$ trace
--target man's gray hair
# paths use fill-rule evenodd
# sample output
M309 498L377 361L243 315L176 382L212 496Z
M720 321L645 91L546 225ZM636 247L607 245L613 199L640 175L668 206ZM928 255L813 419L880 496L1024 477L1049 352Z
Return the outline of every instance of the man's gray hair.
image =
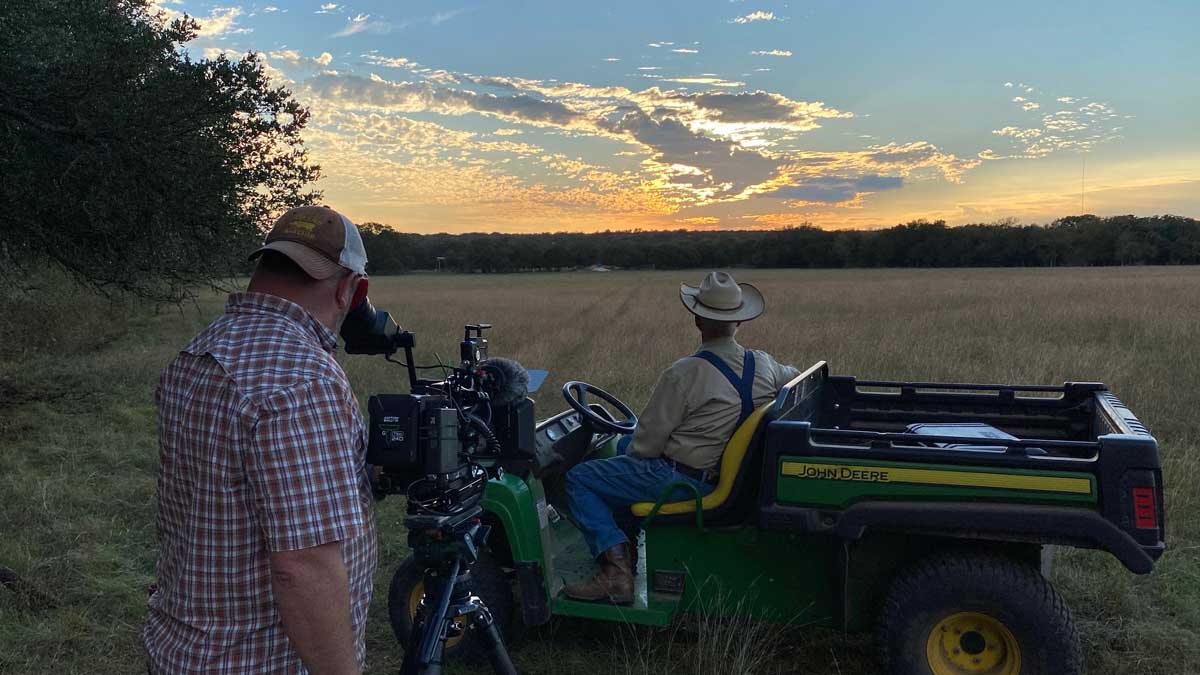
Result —
M738 326L738 322L734 322L720 321L703 317L697 316L696 319L702 330L709 334L719 336L732 337L735 333Z

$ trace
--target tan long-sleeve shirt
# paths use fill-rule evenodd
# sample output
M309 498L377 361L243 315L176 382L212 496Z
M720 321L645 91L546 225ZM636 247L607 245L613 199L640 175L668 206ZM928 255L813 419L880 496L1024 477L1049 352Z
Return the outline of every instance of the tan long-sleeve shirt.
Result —
M694 468L709 470L717 467L725 445L734 432L742 408L737 388L715 367L701 358L686 357L676 361L661 375L639 420L628 454L645 458L664 456ZM800 373L797 369L779 363L765 351L753 350L755 360L755 374L752 392L755 406L760 406L772 399L785 384ZM699 349L710 351L728 364L735 374L741 377L745 350L731 337L704 342Z

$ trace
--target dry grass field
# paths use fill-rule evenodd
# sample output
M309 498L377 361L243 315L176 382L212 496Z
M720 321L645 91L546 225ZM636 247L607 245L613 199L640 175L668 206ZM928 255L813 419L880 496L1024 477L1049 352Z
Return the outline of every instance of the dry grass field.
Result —
M1090 673L1200 673L1200 308L1200 268L1111 268L1095 269L743 271L738 278L756 283L767 295L767 314L741 330L739 340L799 366L826 359L834 372L877 378L1058 384L1067 379L1105 381L1141 417L1161 443L1167 492L1168 552L1149 577L1133 577L1108 554L1071 550L1061 556L1053 579L1075 610ZM46 301L2 300L6 319L0 327L0 559L47 594L49 603L0 592L0 673L134 673L139 669L139 634L154 561L154 385L159 370L182 344L221 310L222 297L206 294L194 306L166 311L117 306L65 291ZM492 353L551 370L551 377L535 397L543 417L565 408L557 390L566 379L593 381L639 408L662 367L696 347L694 330L676 295L679 281L698 282L701 273L622 272L495 276L416 275L372 280L372 299L417 333L422 357L454 357L464 322L492 322ZM632 630L625 627L556 620L512 644L517 665L528 672L688 672L700 645L686 632ZM776 650L770 670L792 673L874 673L871 647L863 638L803 628L761 632ZM369 641L372 672L396 672L401 657L387 627L384 603L389 574L405 553L400 499L388 499L379 508L381 556ZM359 396L402 389L403 372L378 357L342 357Z

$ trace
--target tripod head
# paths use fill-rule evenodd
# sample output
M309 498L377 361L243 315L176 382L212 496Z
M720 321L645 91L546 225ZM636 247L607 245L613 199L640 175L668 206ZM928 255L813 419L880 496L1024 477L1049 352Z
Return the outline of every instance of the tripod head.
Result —
M478 560L480 548L485 544L491 528L481 522L482 508L476 505L449 515L425 513L417 513L407 516L404 521L408 532L408 543L417 561L428 569L444 568L457 560L469 566Z

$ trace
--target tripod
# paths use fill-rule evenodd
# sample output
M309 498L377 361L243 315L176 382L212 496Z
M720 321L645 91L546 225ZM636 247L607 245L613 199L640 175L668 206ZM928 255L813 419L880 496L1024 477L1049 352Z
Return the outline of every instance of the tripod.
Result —
M479 549L485 542L491 528L480 523L481 508L476 506L450 516L421 514L408 516L405 520L414 557L424 568L424 594L414 619L400 675L441 675L446 639L471 631L483 636L488 646L488 656L494 672L500 675L517 675L490 611L485 604L471 589L471 567L478 559ZM458 621L461 616L466 618L466 626ZM430 606L429 601L436 598L436 605Z

